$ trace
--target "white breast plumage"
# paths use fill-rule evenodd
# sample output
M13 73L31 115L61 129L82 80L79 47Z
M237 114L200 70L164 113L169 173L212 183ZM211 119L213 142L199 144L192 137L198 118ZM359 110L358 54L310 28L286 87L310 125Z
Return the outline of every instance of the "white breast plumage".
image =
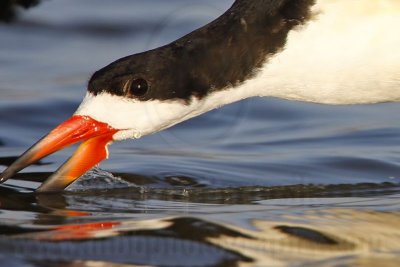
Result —
M391 101L400 101L400 35L398 31L400 27L400 0L350 0L346 1L328 0L319 0L313 8L314 18L306 24L291 31L284 49L265 64L260 72L253 80L248 82L248 86L256 88L260 95L264 95L296 100L330 104L352 104L371 103Z

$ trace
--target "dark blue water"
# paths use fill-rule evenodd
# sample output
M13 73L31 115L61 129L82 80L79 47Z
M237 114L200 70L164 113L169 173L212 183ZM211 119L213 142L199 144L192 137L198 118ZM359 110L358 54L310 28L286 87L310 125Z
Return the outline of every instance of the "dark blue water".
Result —
M66 192L54 195L37 195L32 191L71 155L74 148L65 149L28 168L0 188L0 266L117 266L136 265L179 266L397 266L400 260L400 231L398 226L400 202L400 105L396 103L356 106L328 106L264 98L253 98L213 111L154 135L113 144L110 148L110 158L69 188ZM87 81L93 72L118 58L165 44L212 20L228 8L232 1L159 0L155 1L52 0L21 13L13 23L0 25L0 171L42 136L73 113L85 94Z

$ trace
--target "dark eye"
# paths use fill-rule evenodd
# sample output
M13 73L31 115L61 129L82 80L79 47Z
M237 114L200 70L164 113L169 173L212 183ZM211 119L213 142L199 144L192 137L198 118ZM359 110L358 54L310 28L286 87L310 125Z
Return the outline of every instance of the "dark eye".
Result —
M126 88L129 93L134 96L138 96L139 97L145 95L147 92L149 87L147 81L141 78L140 78L129 81L126 85Z

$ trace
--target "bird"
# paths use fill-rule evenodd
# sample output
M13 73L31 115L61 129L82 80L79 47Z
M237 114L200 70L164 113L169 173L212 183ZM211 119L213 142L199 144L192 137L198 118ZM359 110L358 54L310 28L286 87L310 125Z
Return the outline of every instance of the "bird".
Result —
M24 153L0 175L0 182L4 182L19 171L46 156L77 142L83 141L73 155L43 183L35 190L39 193L63 191L67 186L108 156L108 145L116 141L140 137L155 133L214 109L250 97L271 97L289 100L335 105L364 104L400 101L400 35L397 31L400 27L400 1L396 0L236 0L229 9L213 21L163 46L121 58L95 72L88 82L87 93L75 113L68 119L52 130Z

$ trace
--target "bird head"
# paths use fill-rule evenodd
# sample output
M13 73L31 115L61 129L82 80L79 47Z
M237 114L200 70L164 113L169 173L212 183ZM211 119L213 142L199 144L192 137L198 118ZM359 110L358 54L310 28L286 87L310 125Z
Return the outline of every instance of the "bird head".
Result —
M248 17L245 28L241 16L229 11L213 22L186 35L167 45L151 50L119 59L94 73L89 81L86 95L76 112L69 118L51 131L23 154L0 175L0 183L5 181L22 169L48 155L77 142L83 142L69 160L65 163L38 188L38 192L58 191L62 190L83 174L108 156L107 146L112 142L130 138L137 138L157 132L215 108L256 94L256 86L248 82L261 66L267 54L278 49L262 49L265 39L275 36L275 32L266 35L263 26L250 27L250 22L256 22L252 15ZM277 41L272 42L272 46L283 45L281 33ZM232 6L241 9L241 5ZM236 91L242 85L246 87Z
M48 155L75 143L82 142L72 157L45 181L37 190L39 192L58 191L62 190L83 174L108 156L107 146L112 142L130 138L136 138L157 132L206 111L202 111L202 98L211 87L206 76L196 77L192 74L196 72L188 64L190 55L175 44L122 58L95 72L88 84L87 93L77 110L71 117L56 127L23 154L0 175L0 182L4 182L22 169ZM201 67L197 63L196 68Z

